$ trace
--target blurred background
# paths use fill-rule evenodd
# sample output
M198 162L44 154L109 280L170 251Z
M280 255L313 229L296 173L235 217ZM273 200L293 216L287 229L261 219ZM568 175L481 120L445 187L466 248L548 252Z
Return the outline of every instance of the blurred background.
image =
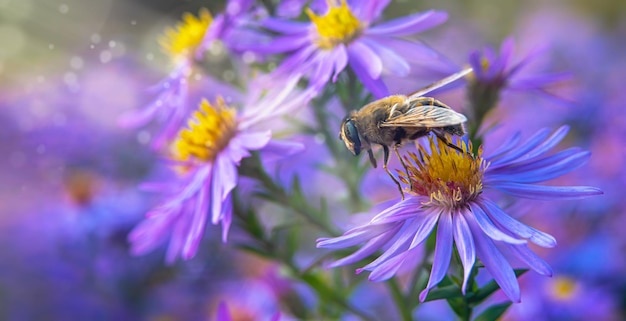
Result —
M236 252L219 242L217 233L207 233L200 254L193 260L169 266L163 265L163 250L141 257L130 257L125 235L157 200L136 187L154 175L159 156L150 150L151 128L132 130L118 127L117 118L124 112L146 105L152 97L145 90L168 74L168 61L156 42L166 26L172 26L184 12L197 13L202 6L219 13L224 1L133 0L0 0L0 199L0 320L212 320L217 302L233 296L232 305L242 307L235 320L254 320L255 311L277 309L276 301L294 290L306 298L306 290L281 278L277 266ZM447 23L420 35L420 39L462 66L469 52L489 45L497 47L507 35L516 40L519 57L536 47L547 47L533 69L572 73L572 80L554 90L563 102L520 93L503 97L500 108L490 117L502 125L493 135L494 142L519 130L526 138L540 128L569 124L573 128L562 147L580 146L593 152L591 162L556 183L599 186L606 195L583 201L534 203L524 206L524 221L556 236L560 244L554 249L536 249L556 269L554 278L543 278L530 272L521 278L523 300L506 314L504 320L622 320L626 315L626 201L622 194L626 186L626 117L625 104L626 44L626 2L621 0L487 1L407 1L394 1L384 14L389 18L429 9L445 10L451 15ZM407 93L416 83L390 81L390 89ZM425 321L440 319L425 306L418 311ZM450 105L462 106L463 93L449 93Z

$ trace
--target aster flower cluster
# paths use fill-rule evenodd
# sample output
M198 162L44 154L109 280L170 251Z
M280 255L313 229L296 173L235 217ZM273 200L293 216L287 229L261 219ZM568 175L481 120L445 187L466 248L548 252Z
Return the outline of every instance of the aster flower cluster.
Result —
M520 302L522 295L516 278L528 268L546 277L554 274L549 264L531 250L529 242L548 249L557 245L556 238L523 222L511 204L527 203L521 199L550 200L580 199L603 193L596 187L542 184L576 170L590 159L591 153L576 147L554 152L570 130L565 124L554 131L545 128L523 141L517 133L495 150L483 125L507 90L538 92L567 78L562 74L528 74L521 71L538 53L512 64L513 40L505 39L498 55L492 50L470 52L463 64L471 67L453 81L466 84L467 110L469 124L449 122L467 117L445 118L448 106L431 97L418 104L412 96L380 110L372 109L372 116L381 118L370 128L358 129L351 120L337 121L352 111L377 99L389 97L395 89L386 76L415 77L414 62L446 60L441 53L411 38L444 23L448 16L444 11L431 10L385 21L384 11L390 1L288 1L275 8L269 1L263 6L244 0L229 0L221 14L213 15L203 8L197 16L187 13L175 28L167 28L159 43L172 63L172 71L154 89L156 101L120 118L121 124L136 127L159 121L152 147L163 157L170 173L163 183L144 184L159 193L158 203L128 235L132 253L139 256L166 247L165 260L168 265L193 258L204 249L206 234L215 234L211 225L221 225L221 242L281 264L290 279L305 284L315 293L318 307L303 308L304 301L297 295L285 304L287 311L274 311L272 321L288 314L301 319L334 319L349 315L365 320L375 319L367 309L350 299L353 289L364 282L358 275L336 282L330 280L331 268L357 264L356 275L368 270L370 282L386 282L398 314L405 320L411 320L415 308L425 302L445 298L459 318L470 320L474 309L499 288L511 302ZM228 51L229 64L239 71L232 84L190 86L198 72L202 78L220 78L206 73L204 57L217 42ZM364 192L363 185L380 171L348 153L343 143L352 151L367 147L372 164L376 164L375 145L394 142L384 146L384 165L398 170L393 178ZM368 221L342 233L338 222L352 211L362 211ZM381 211L373 210L370 200L384 198L378 195L402 196L401 200L392 199ZM316 154L315 164L297 165L298 153ZM317 247L338 250L324 255L310 251L311 237L318 237ZM404 113L412 116L391 129L384 122ZM487 308L483 318L497 319L506 309ZM226 302L219 305L218 319L231 320ZM492 283L480 284L478 274L493 278ZM389 162L389 147L393 147L399 159ZM286 178L284 172L289 166L296 167ZM401 194L388 184L399 183ZM320 179L322 188L315 188L315 180ZM195 103L191 96L203 97ZM405 281L407 270L413 277Z

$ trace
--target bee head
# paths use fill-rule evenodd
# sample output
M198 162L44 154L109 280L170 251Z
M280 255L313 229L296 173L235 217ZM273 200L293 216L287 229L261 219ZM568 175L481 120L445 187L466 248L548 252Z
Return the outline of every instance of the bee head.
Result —
M361 148L361 143L358 131L354 121L352 118L348 117L342 123L339 135L339 137L345 144L348 150L349 150L355 155L359 155Z

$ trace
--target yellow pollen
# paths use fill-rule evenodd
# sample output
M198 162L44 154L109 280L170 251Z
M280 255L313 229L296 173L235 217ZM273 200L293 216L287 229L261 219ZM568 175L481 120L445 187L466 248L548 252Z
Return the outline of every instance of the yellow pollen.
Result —
M477 156L471 156L472 146L460 141L456 144L464 153L459 152L441 144L436 144L434 138L429 137L429 151L420 144L418 154L412 153L404 157L408 172L408 179L406 173L400 171L400 180L410 186L410 193L417 195L428 196L430 200L424 205L434 205L449 208L463 207L470 201L476 198L482 191L482 178L487 165L482 158L482 148L480 148Z
M182 129L173 145L174 159L182 161L187 161L194 160L206 162L213 161L219 152L221 152L228 144L237 131L237 125L235 117L235 110L227 107L223 99L219 96L214 107L207 100L203 100L200 105L198 110L194 113L188 123L188 128Z
M200 10L198 18L189 13L183 14L183 20L177 24L175 29L170 27L166 29L163 36L159 39L159 43L165 52L173 58L176 59L183 57L187 57L193 54L195 50L201 43L213 19L209 11L204 8Z
M341 5L337 6L332 0L328 1L329 10L325 15L321 16L316 15L311 9L307 9L306 13L316 27L318 37L315 42L321 49L331 49L340 44L346 44L350 42L359 35L362 29L362 25L358 19L353 14L347 4L346 0L341 0Z
M574 296L576 291L577 285L575 281L569 278L565 277L556 277L551 283L550 287L550 291L553 297L559 300L565 301L570 299Z

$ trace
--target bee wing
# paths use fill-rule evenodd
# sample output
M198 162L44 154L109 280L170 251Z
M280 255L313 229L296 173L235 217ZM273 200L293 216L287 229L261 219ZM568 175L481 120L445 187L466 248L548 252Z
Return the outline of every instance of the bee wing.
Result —
M440 127L458 125L468 120L465 116L450 109L437 106L424 105L413 108L401 115L391 118L379 125L382 127Z
M465 76L474 70L470 67L463 70L431 84L412 93L408 97L409 100L411 100L422 96L432 91L442 87L459 79Z

